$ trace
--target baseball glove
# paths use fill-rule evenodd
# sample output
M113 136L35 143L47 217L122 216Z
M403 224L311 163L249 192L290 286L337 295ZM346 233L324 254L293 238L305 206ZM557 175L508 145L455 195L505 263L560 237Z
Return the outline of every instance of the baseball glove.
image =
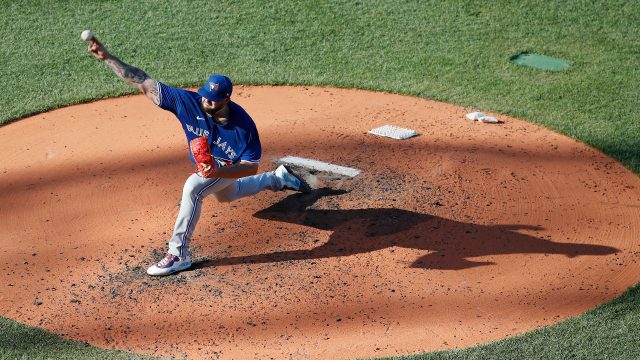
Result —
M203 177L207 178L211 176L216 168L216 163L213 159L207 139L207 137L201 136L190 141L190 149L192 153L197 165L197 169L196 173Z

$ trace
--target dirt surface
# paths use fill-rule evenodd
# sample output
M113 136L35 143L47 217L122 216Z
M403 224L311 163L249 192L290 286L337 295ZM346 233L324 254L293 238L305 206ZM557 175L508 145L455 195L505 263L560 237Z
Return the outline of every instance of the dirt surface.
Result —
M640 179L616 162L585 145L526 122L496 114L504 123L498 125L469 122L464 115L473 110L421 99L365 91L284 87L237 87L234 99L251 113L258 126L264 150L261 171L272 171L278 158L289 155L311 158L362 170L362 174L352 179L312 173L315 190L306 196L290 192L266 192L225 205L207 198L193 241L195 268L172 277L150 278L143 271L162 256L174 224L183 182L194 169L188 159L185 136L172 114L159 109L140 95L63 108L0 127L0 245L0 308L4 316L101 347L167 356L213 359L330 359L383 356L468 346L517 334L574 316L614 298L640 279ZM386 123L418 130L420 136L403 141L369 135L367 131Z

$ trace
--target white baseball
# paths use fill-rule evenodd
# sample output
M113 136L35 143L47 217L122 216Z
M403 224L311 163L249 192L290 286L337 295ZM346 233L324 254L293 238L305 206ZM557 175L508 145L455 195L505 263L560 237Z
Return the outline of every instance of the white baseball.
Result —
M89 41L94 37L93 33L89 30L84 30L81 34L81 39L85 41Z

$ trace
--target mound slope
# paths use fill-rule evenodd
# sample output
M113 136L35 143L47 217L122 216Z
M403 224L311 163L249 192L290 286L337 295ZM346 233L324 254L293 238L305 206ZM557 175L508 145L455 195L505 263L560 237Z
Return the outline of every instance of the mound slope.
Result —
M639 279L640 180L620 164L581 143L520 120L496 115L506 123L493 125L470 122L463 117L471 109L420 99L373 92L306 87L238 87L234 99L249 111L258 125L264 150L261 171L274 170L276 159L290 154L363 170L356 178L316 177L318 189L307 195L267 192L226 205L207 198L194 240L195 269L165 279L148 278L143 271L163 253L177 213L182 184L191 171L184 136L176 120L139 95L67 107L1 127L0 192L0 266L4 281L0 282L0 308L4 316L101 347L194 358L350 358L402 354L473 345L528 331L579 314L620 294ZM368 135L367 131L387 123L417 130L421 136L402 141Z

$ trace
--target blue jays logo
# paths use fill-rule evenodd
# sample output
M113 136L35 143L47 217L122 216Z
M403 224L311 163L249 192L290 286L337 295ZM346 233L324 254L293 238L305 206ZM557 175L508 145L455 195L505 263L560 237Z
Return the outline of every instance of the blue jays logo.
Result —
M217 91L219 87L219 84L217 83L210 82L209 85L210 87L210 91Z

